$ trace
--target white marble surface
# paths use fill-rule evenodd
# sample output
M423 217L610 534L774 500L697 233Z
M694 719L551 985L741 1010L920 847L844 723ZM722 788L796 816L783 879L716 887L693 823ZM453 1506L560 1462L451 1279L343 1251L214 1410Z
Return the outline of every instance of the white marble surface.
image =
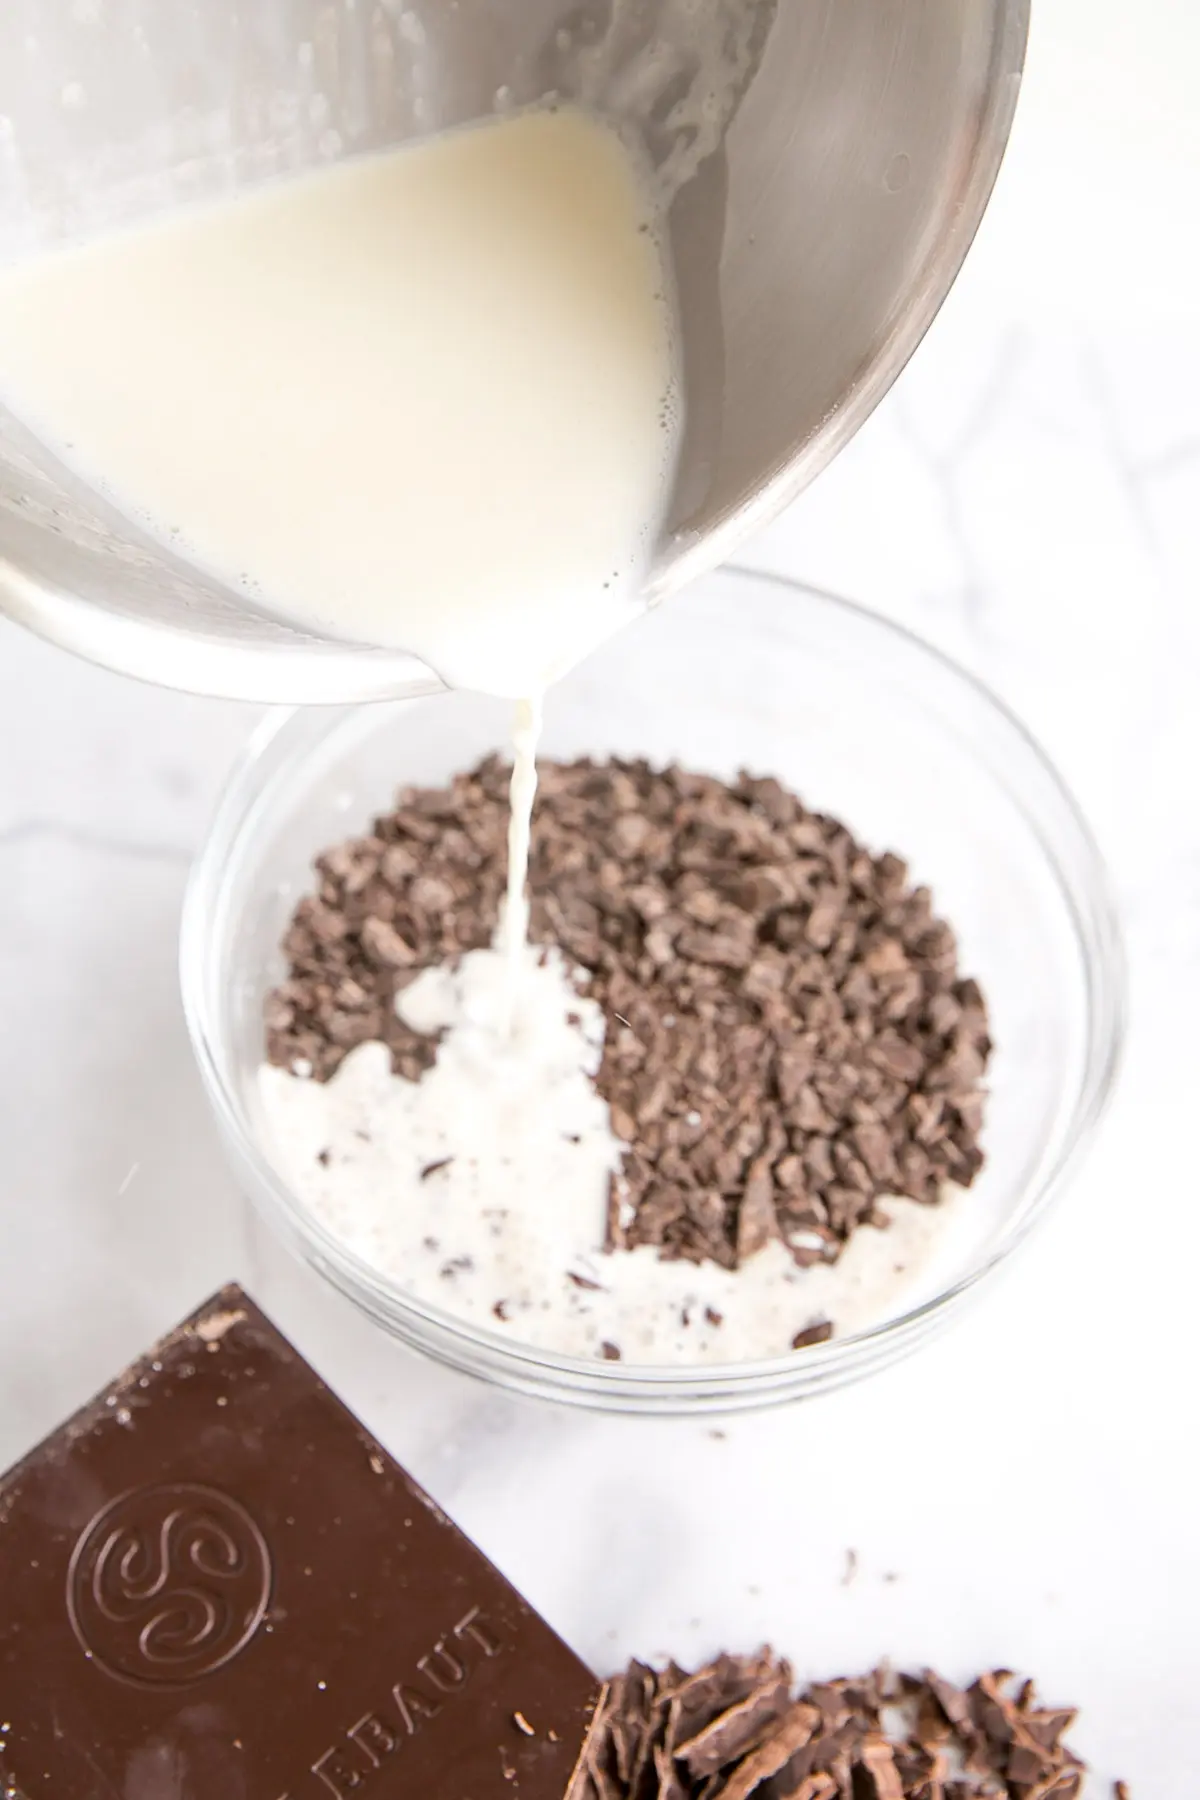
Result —
M0 1245L0 1467L18 1454L221 1279L242 1277L350 1402L586 1655L606 1668L629 1652L689 1655L770 1637L813 1674L887 1655L963 1673L997 1661L1036 1671L1048 1692L1086 1708L1078 1742L1104 1782L1123 1774L1136 1800L1183 1800L1197 1791L1188 1738L1200 1668L1196 1352L1200 1217L1188 1125L1200 1079L1200 832L1194 787L1200 771L1200 276L1195 245L1200 17L1177 1L1047 0L1038 23L1024 112L994 208L961 285L898 389L842 459L743 559L842 590L900 617L977 669L1028 719L1083 800L1112 863L1132 950L1134 1015L1125 1079L1099 1146L1059 1212L997 1292L948 1338L874 1383L802 1408L720 1426L591 1419L507 1399L396 1351L257 1231L225 1172L185 1042L173 968L180 890L214 793L251 720L248 710L184 700L118 681L0 626Z

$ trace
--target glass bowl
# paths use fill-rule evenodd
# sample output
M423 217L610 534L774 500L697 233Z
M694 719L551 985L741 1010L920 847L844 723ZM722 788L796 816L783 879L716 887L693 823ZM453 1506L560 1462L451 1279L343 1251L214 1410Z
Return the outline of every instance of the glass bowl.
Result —
M816 809L835 814L872 848L901 854L959 935L963 971L979 977L989 1002L995 1043L984 1138L988 1161L904 1308L870 1328L765 1361L682 1367L587 1361L520 1344L412 1297L348 1249L294 1194L273 1164L256 1097L264 993L284 972L279 940L319 851L365 829L403 783L435 784L508 741L512 709L476 695L451 693L363 708L298 711L266 721L234 770L191 878L182 929L182 991L195 1053L235 1173L254 1203L294 1249L388 1332L445 1363L521 1392L604 1409L684 1413L749 1408L827 1391L897 1360L954 1317L1044 1216L1094 1129L1112 1089L1124 1016L1123 957L1104 869L1086 824L1052 767L1015 718L973 678L905 631L847 602L788 582L726 569L652 612L580 667L548 697L544 755L627 754L731 777L741 767L778 776Z

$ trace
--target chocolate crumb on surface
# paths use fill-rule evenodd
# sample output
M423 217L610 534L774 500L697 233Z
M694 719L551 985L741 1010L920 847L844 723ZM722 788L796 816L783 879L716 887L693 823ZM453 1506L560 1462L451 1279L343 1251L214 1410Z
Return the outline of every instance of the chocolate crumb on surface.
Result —
M835 1259L854 1229L888 1222L878 1202L891 1195L934 1204L948 1183L969 1186L982 1165L983 1080L991 1048L985 1004L977 983L959 974L955 936L896 855L870 853L836 820L810 811L775 779L740 775L735 783L639 761L540 763L530 871L532 940L557 946L586 976L581 991L600 1005L608 1023L598 1081L616 1135L629 1146L609 1204L609 1249L652 1245L664 1256L735 1267L775 1240L803 1267ZM413 1032L395 1013L396 995L422 970L493 942L506 875L509 768L493 756L441 789L406 789L370 832L317 858L318 887L298 904L282 943L289 970L264 1007L269 1059L327 1081L354 1046L384 1040L397 1075L416 1080L434 1063L438 1039Z
M1079 1800L1086 1767L1062 1742L1075 1719L1074 1710L1041 1708L1032 1682L1019 1683L1007 1670L987 1673L962 1690L927 1671L919 1677L878 1669L864 1676L813 1683L797 1697L790 1665L766 1648L755 1656L722 1656L693 1674L671 1665L656 1671L636 1661L606 1685L593 1730L566 1800L983 1800ZM1117 1783L1114 1800L1129 1800L1122 1783Z

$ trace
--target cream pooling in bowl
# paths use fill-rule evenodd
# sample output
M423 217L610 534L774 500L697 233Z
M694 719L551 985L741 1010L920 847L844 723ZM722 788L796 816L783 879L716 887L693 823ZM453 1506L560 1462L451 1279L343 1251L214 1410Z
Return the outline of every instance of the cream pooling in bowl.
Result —
M785 1355L807 1328L831 1327L839 1337L877 1324L935 1290L939 1275L954 1259L971 1200L962 1190L948 1189L936 1208L897 1196L882 1204L890 1225L857 1231L836 1263L799 1269L782 1242L771 1243L738 1269L663 1258L651 1247L604 1253L610 1187L627 1148L611 1130L608 1106L595 1087L607 1022L597 1002L581 995L565 961L522 943L466 953L456 968L428 967L396 999L401 1018L421 1034L441 1035L435 1064L416 1082L396 1075L386 1045L370 1041L353 1050L328 1082L265 1063L258 1074L257 1102L272 1161L316 1219L399 1290L469 1323L560 1354L661 1367L731 1364Z

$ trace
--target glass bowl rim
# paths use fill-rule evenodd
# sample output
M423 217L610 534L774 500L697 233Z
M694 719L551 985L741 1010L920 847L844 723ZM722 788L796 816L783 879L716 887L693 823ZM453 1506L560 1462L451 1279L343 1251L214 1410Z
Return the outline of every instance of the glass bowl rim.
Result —
M186 1025L205 1091L223 1135L255 1180L251 1201L262 1211L259 1195L269 1195L272 1212L317 1255L317 1267L347 1298L362 1303L342 1282L349 1281L372 1298L368 1314L394 1337L393 1313L446 1337L474 1356L466 1365L417 1339L435 1358L480 1372L473 1358L482 1354L496 1366L486 1372L503 1384L502 1368L582 1397L603 1391L606 1405L668 1392L685 1407L689 1389L703 1388L706 1401L758 1388L787 1390L787 1377L853 1375L875 1366L874 1352L915 1339L948 1315L1023 1244L1063 1192L1067 1175L1090 1145L1117 1083L1127 1022L1127 968L1119 917L1104 859L1081 807L1025 723L979 677L912 630L866 606L806 582L728 562L705 579L731 578L801 595L895 641L967 693L1020 743L1063 809L1083 858L1083 879L1069 879L1057 853L1038 833L1038 847L1063 902L1081 959L1088 1028L1079 1083L1056 1154L1028 1203L963 1274L932 1297L879 1324L780 1356L721 1364L661 1365L595 1361L512 1340L412 1297L349 1248L297 1198L249 1129L227 1073L211 990L213 946L221 941L226 882L258 814L285 773L296 770L295 755L274 766L269 759L318 717L323 727L302 746L302 761L355 717L413 704L402 696L393 702L274 709L258 724L225 779L186 885L180 934L179 970ZM1089 933L1080 912L1080 889L1087 899Z

